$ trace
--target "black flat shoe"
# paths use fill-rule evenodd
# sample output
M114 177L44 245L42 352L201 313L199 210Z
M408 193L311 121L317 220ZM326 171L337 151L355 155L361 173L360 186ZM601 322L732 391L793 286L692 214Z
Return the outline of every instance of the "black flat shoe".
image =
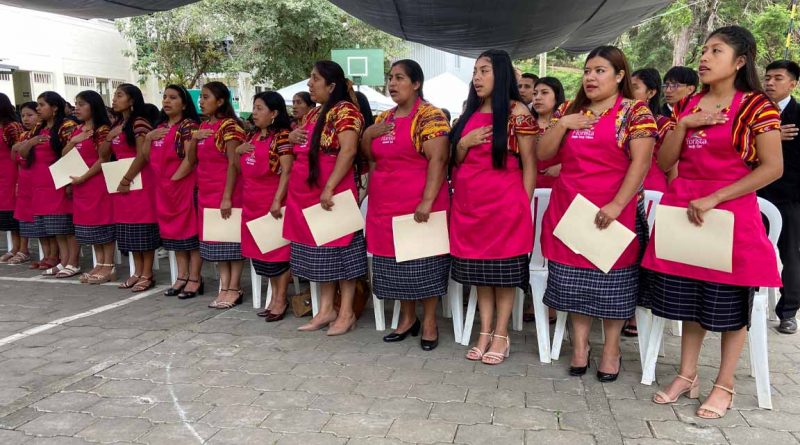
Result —
M621 367L622 362L622 358L620 355L619 360L619 367L617 373L606 373L598 370L596 374L599 381L605 383L609 382L613 382L617 380Z
M435 349L438 345L439 341L439 336L438 327L437 329L437 335L435 339L431 340L426 340L421 338L420 345L421 345L421 349L425 351L431 351Z
M189 281L188 278L177 278L175 282L183 282L183 284L177 288L171 287L164 291L163 295L168 297L172 297L177 296L181 293Z
M402 333L396 332L391 333L383 337L383 342L397 342L405 340L409 334L415 337L419 335L419 332L421 328L421 323L419 319L416 319L415 323L409 329Z
M570 376L581 376L585 375L590 365L591 348L588 349L587 356L587 363L585 366L579 367L574 366L570 366L568 371Z
M181 292L177 297L180 299L190 299L195 297L198 295L204 295L204 281L201 276L199 282L200 284L197 291L190 291L192 292L185 291ZM186 281L193 282L198 282L198 280L193 280L189 279Z

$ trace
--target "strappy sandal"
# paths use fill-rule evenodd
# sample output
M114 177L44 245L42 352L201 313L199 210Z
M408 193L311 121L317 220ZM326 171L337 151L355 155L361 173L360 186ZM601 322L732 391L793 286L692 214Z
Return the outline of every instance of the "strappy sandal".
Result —
M16 253L10 252L8 252L0 256L0 264L7 264L11 259L15 257Z
M60 273L65 267L59 263L45 270L41 273L42 276L49 277L56 277L58 273Z
M622 329L622 335L626 337L632 338L633 337L638 337L638 329L636 324L632 324L628 321L626 321L623 328Z
M217 296L207 307L216 309L220 303L219 299L222 295L223 293L228 291L228 289L220 289Z
M238 292L238 296L236 300L232 302L227 301L217 302L216 309L230 309L238 305L242 304L243 300L244 292L240 289L228 289L227 292Z
M98 264L98 266L105 267L111 267L111 271L107 274L97 273L89 275L88 283L93 285L106 283L107 282L114 281L116 278L116 269L114 264Z
M79 274L81 271L80 267L71 265L67 265L54 276L58 279L70 278Z
M503 353L495 352L485 352L481 360L482 363L490 365L498 365L504 362L505 358L509 357L510 351L510 340L508 336L496 335L492 334L492 343L494 338L500 338L505 339L507 344L505 349Z
M141 277L142 276L136 275L131 275L128 279L123 282L119 284L118 288L121 289L129 289L135 286L138 281ZM130 279L134 279L133 283Z
M31 261L31 258L29 254L26 254L22 252L18 252L13 258L9 260L8 264L11 265L18 265L26 263Z
M652 400L654 403L663 405L675 403L678 401L681 396L686 395L690 399L697 399L699 396L699 386L697 374L694 379L690 379L687 377L679 374L675 377L690 383L690 387L678 393L672 400L667 393L661 390L657 391Z
M136 293L145 291L155 287L154 277L146 277L142 276L131 289L132 292Z
M483 351L477 347L478 346L473 347L467 352L466 357L469 360L474 361L478 361L482 360L484 354L488 349L491 345L491 340ZM492 337L493 333L480 332L478 336L488 336Z
M716 407L709 405L705 403L700 406L696 412L696 416L700 418L713 420L720 419L726 415L728 410L732 408L734 399L736 392L732 389L715 383L713 387L723 390L731 395L731 399L727 407L722 410ZM711 415L700 415L701 411L705 411L713 414Z
M56 258L43 258L38 264L38 269L41 270L45 271L49 269L53 268L59 265L60 263L60 259Z

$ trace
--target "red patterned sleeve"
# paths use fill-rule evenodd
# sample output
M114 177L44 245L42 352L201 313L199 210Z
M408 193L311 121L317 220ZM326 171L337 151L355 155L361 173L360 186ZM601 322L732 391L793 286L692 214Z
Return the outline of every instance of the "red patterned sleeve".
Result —
M59 138L62 144L62 146L66 146L73 134L77 125L73 120L64 120L61 127L58 132Z
M153 128L149 121L145 119L140 117L135 120L133 124L133 130L135 138L143 137L147 135Z
M646 103L642 101L637 101L629 108L627 120L627 142L639 138L658 138L658 129L655 118Z
M244 142L246 138L245 132L241 125L234 119L228 117L220 126L219 130L223 143L226 142L233 141Z
M780 130L780 110L765 96L757 98L753 114L753 118L748 124L754 135L757 135L771 131Z
M354 131L360 135L364 128L365 121L363 116L354 104L346 101L343 101L335 106L335 113L333 117L333 123L336 134L347 131Z
M285 155L294 156L293 145L289 140L289 130L279 130L276 134L273 140L273 145L275 153L279 156L287 156Z
M3 127L3 134L2 136L7 145L10 147L22 140L24 129L20 123L16 122L11 122Z

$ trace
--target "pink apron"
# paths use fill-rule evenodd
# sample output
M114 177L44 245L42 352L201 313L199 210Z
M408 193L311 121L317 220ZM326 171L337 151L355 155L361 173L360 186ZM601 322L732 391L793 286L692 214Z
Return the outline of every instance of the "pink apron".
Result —
M546 169L550 167L561 163L561 155L559 151L553 158L545 161L537 161L537 167L536 188L552 188L554 184L558 178L558 176L550 176L543 174Z
M0 211L13 211L15 208L15 200L18 176L17 165L11 154L11 148L6 142L4 138L0 136ZM0 133L1 135L4 127L0 127Z
M34 220L34 215L32 205L32 192L33 173L32 169L27 166L27 161L17 154L16 158L16 162L18 166L18 172L17 193L14 214L14 218L19 221L32 223Z
M150 162L156 181L156 192L155 196L156 212L161 237L170 240L182 240L194 237L198 235L197 215L194 203L194 191L196 184L196 174L194 169L185 177L177 181L171 179L183 161L178 155L175 145L176 133L181 124L171 126L164 138L152 141L150 153Z
M224 194L227 177L228 163L227 153L218 151L215 142L215 135L224 120L220 119L212 124L206 122L200 123L200 129L210 129L214 132L208 137L197 142L197 159L198 210L197 229L202 242L203 212L205 208L219 209ZM237 176L231 200L233 208L242 208L242 180Z
M155 178L149 162L144 165L141 171L142 189L123 193L115 193L111 195L114 209L114 222L125 224L153 224L157 222L155 211ZM113 138L111 145L112 150L117 160L132 158L136 157L137 151L136 146L128 145L126 135L122 132Z
M34 158L30 167L32 182L32 197L36 197L31 201L34 216L72 214L72 201L66 194L66 187L57 190L48 167L57 160L56 154L52 148L50 142L46 141L34 146ZM50 129L43 127L37 135L50 135Z
M255 148L251 153L242 155L240 161L244 189L248 192L243 195L242 240L241 250L244 257L266 262L288 262L290 258L290 245L262 254L245 223L268 214L278 188L280 180L280 175L274 173L270 168L270 147L275 135L271 132L265 140L259 140L259 135L254 136L251 141Z
M656 226L642 264L646 268L662 273L699 280L730 285L780 287L781 283L775 252L766 235L755 192L720 204L715 208L734 212L734 231L732 259L733 268L732 273L728 273L656 258L655 248ZM683 144L679 160L681 174L669 184L667 191L661 199L661 204L687 208L689 201L704 197L739 180L751 172L732 145L732 126L741 104L742 92L737 92L727 116L732 117L724 124L690 130ZM688 102L682 115L689 114L704 95L700 93Z
M492 167L491 138L488 142L471 148L464 161L458 168L453 181L454 193L452 203L450 226L451 255L461 258L490 260L510 258L531 253L533 246L534 231L530 202L524 186L522 172L517 157L508 152L505 169L496 169ZM475 128L492 125L492 113L479 113L475 112L464 127L462 135L466 135Z
M371 149L376 168L370 173L369 188L369 208L366 223L367 251L375 255L390 257L395 257L392 223L392 217L414 213L422 198L426 183L428 167L428 160L423 153L418 152L411 139L411 124L417 112L420 102L418 98L409 116L396 117L393 110L389 118L394 125L394 131L373 139ZM447 184L444 180L432 207L432 212L449 210L449 200Z
M667 124L669 119L662 116L656 118L659 131L659 135L656 141L653 153L653 158L649 169L643 183L643 189L664 192L665 192L667 187L667 179L666 175L659 167L657 163L657 157L658 151L663 141L662 127Z
M593 128L582 130L572 130L567 133L560 149L563 162L559 180L555 183L551 193L550 203L543 217L542 230L542 247L544 257L555 262L578 268L596 268L596 266L581 255L575 253L560 240L553 235L553 231L577 194L581 194L594 204L601 208L613 200L619 190L630 166L631 161L622 149L618 147L616 133L616 119L623 96L619 96L613 108L596 123ZM611 269L627 268L637 262L640 244L634 239ZM634 197L624 208L616 220L635 232L636 211L638 195Z
M310 121L305 124L304 128L308 133L307 143L294 146L295 159L290 176L286 202L286 207L283 237L290 241L312 246L317 246L303 214L302 209L319 204L322 188L326 183L334 169L338 154L327 154L319 151L319 175L317 185L312 186L308 184L307 179L309 168L309 145L316 121ZM334 195L346 190L351 190L354 196L358 200L353 168L351 167L347 172L334 190ZM341 247L348 246L353 238L353 233L323 245L327 247ZM325 119L324 115L318 118Z
M114 223L113 214L113 206L111 198L108 192L102 172L98 172L83 183L73 186L73 207L74 215L73 220L76 225L91 226L109 225ZM80 154L86 164L90 168L100 159L97 145L92 137L75 145L74 149ZM83 132L83 124L76 128L71 137L75 136Z

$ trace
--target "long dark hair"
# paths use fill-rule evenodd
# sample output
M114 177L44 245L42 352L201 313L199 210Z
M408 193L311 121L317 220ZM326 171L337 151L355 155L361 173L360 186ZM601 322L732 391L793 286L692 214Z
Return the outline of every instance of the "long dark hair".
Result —
M491 97L493 121L492 148L492 166L496 169L505 168L508 151L507 142L507 129L511 100L522 102L515 77L510 55L505 50L489 50L482 53L477 59L487 58L491 61L494 79L494 84ZM459 119L450 135L451 141L451 152L455 153L457 145L461 138L465 126L471 117L481 106L481 101L471 81L465 110ZM455 159L455 155L451 155L451 159Z
M537 79L534 84L534 88L540 85L545 85L552 89L554 93L555 99L555 104L553 110L550 112L554 112L566 101L564 89L562 84L557 78L548 76ZM535 110L531 107L531 111L534 117L534 118L538 119L539 117Z
M633 99L631 80L631 73L630 66L624 54L619 48L612 46L599 46L590 52L585 59L585 63L595 57L600 57L607 60L611 65L616 74L623 70L624 74L622 81L618 83L618 91L624 98ZM576 95L575 99L569 106L564 114L571 114L580 110L590 103L582 84Z
M53 124L50 130L50 145L55 154L57 159L61 158L61 154L64 147L59 133L66 117L65 112L66 103L62 96L55 92L51 91L45 91L38 96L37 99L42 99L49 105L57 110L53 120ZM47 121L41 120L32 133L35 137L47 124ZM30 150L28 156L28 163L32 162L35 150Z
M7 95L3 93L0 93L0 124L4 125L13 122L17 121L17 114L14 106Z
M128 146L136 146L136 137L134 133L134 123L139 118L149 121L145 107L145 102L141 91L137 86L126 83L118 85L117 89L123 91L130 99L132 103L132 108L128 119L124 122L122 130L125 136Z
M319 177L319 155L321 135L330 109L338 103L342 101L346 101L356 104L349 93L349 87L343 69L335 62L328 60L322 60L315 63L314 68L325 81L326 85L335 84L333 90L330 94L328 99L323 105L320 111L310 139L309 152L309 173L306 181L311 185L316 185Z
M743 56L745 59L745 65L737 71L734 82L734 86L737 90L746 92L755 91L762 91L760 80L757 72L756 65L757 44L752 33L743 27L734 25L722 27L715 30L709 35L706 41L712 37L717 36L734 49L735 57ZM705 85L704 89L709 88Z
M420 65L416 61L409 59L400 59L391 64L391 68L397 66L401 66L405 74L409 78L412 83L419 82L419 88L417 92L419 98L424 99L423 93L424 79L424 73Z
M169 89L177 92L184 106L182 113L182 119L189 119L199 123L200 119L198 115L197 110L188 91L183 85L171 84L165 87L165 92ZM159 116L159 123L167 123L170 119L162 109Z
M274 91L267 91L259 93L254 96L253 101L260 100L271 110L277 112L277 113L273 121L269 126L267 130L272 131L287 130L291 129L291 121L286 106L284 98L278 93Z
M110 126L111 125L102 96L94 90L87 90L81 92L76 95L76 102L79 99L89 104L91 112L91 119L94 131L93 142L96 144L103 141L98 140L99 136L98 129L103 126Z
M374 124L374 118L371 107L369 101L367 97L363 92L359 91L354 91L358 103L357 104L361 113L362 113L365 122L363 127L365 129Z
M661 96L661 78L659 72L654 68L645 68L634 71L630 77L636 77L644 84L646 89L655 91L654 96L649 99L648 106L653 114L657 116L660 114L661 102L660 98Z
M231 97L231 93L227 86L217 80L204 84L202 88L207 89L215 98L223 101L223 103L215 112L215 117L220 119L225 118L231 118L237 121L239 121L232 104Z
M156 126L159 121L160 117L160 112L159 108L155 104L149 103L145 103L144 110L144 118L149 122L151 126Z

